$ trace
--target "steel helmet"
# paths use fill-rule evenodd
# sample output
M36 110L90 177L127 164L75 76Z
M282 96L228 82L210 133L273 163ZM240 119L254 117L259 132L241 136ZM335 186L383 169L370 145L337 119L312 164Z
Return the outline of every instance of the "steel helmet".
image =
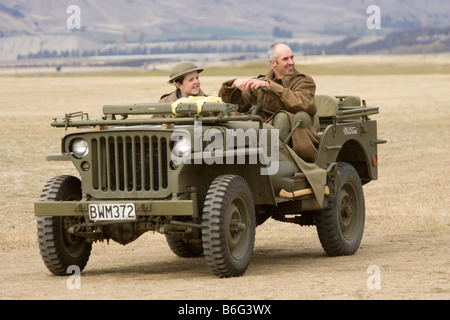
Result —
M187 61L183 61L178 63L173 67L173 68L170 74L170 78L168 82L169 84L174 82L177 79L183 76L192 72L196 71L199 73L203 71L203 69L198 67L197 65L191 62Z

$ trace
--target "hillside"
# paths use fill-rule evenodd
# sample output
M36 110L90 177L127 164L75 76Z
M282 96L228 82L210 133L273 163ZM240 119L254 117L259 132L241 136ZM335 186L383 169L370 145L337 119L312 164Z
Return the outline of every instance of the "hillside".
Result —
M431 0L426 2L410 0L385 2L370 0L318 0L313 2L307 1L280 0L275 3L269 0L193 0L186 2L171 0L112 0L101 4L94 0L81 0L76 2L80 8L81 24L86 32L100 36L105 34L134 36L145 33L145 38L152 40L162 37L185 37L192 33L196 36L222 36L228 32L241 33L252 32L263 33L271 33L274 27L290 30L294 35L302 33L349 34L353 35L366 31L367 9L370 5L378 4L381 10L382 26L387 29L434 27L450 26L450 3L446 0ZM75 2L71 0L2 0L0 7L0 31L3 36L24 35L67 34L66 20L70 16L66 9Z
M286 38L299 44L301 51L314 50L341 40L365 42L367 37L385 37L392 32L430 28L441 28L450 26L450 2L446 0L432 0L425 2L410 0L397 1L351 0L318 0L313 3L305 1L280 0L275 3L269 0L210 0L206 1L196 0L185 2L170 0L112 0L101 4L94 0L78 0L80 30L69 30L67 23L73 16L74 12L67 9L75 2L71 0L2 0L0 7L0 60L14 60L18 58L59 57L137 53L141 54L179 52L174 46L192 46L188 51L182 48L180 52L214 52L218 50L235 52L258 51L276 38ZM379 6L381 11L381 30L369 30L367 26L367 8L374 4ZM209 41L199 45L194 41ZM135 44L131 49L128 44Z
M325 53L333 55L352 54L376 54L380 53L399 54L411 54L440 53L450 51L450 27L442 28L426 28L393 32L384 36L362 37L355 37L349 36L342 40L329 44L320 46L313 46L305 52L313 55Z

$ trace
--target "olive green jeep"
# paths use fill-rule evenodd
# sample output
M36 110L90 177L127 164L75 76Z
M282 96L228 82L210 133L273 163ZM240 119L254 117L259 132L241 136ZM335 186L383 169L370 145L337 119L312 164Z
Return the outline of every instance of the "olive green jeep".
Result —
M61 121L56 119L50 125L67 130L61 142L61 152L47 155L47 161L71 161L80 176L62 175L50 179L45 186L40 199L34 205L40 251L45 264L54 275L66 275L67 269L75 264L82 271L88 262L93 242L111 239L125 245L135 240L145 232L152 231L164 234L171 250L180 257L196 257L204 255L208 268L219 277L242 276L247 269L253 252L256 227L271 217L276 220L307 226L316 226L323 249L329 256L348 255L356 252L362 239L365 217L365 205L362 185L377 179L378 171L377 145L387 141L377 138L377 124L368 117L378 113L378 107L369 107L356 96L317 95L318 115L312 120L319 133L320 141L316 163L307 163L298 157L289 146L289 141L281 142L278 137L278 130L263 121L257 114L260 107L256 106L247 114L236 114L237 106L212 99L180 100L173 104L140 104L103 107L104 118L92 121L84 112L69 113ZM309 115L300 112L295 118L296 126L291 130L308 127L311 123Z

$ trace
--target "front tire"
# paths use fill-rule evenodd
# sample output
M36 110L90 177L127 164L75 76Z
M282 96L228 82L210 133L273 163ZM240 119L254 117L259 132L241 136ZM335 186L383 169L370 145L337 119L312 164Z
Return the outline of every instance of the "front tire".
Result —
M251 259L253 252L255 237L255 214L254 201L249 187L247 183L242 177L234 175L224 175L216 178L211 185L206 195L203 211L202 222L202 240L206 262L210 270L216 275L220 277L234 277L243 275L247 268Z
M42 258L48 270L56 275L67 275L67 270L69 266L77 265L81 272L88 262L93 243L87 242L85 238L79 237L71 234L67 231L70 226L75 223L81 222L84 217L48 216L37 216L37 230L39 247ZM40 199L42 201L74 201L81 200L81 181L76 177L64 175L50 179L43 190Z
M353 166L347 163L338 163L338 178L336 190L332 190L329 200L329 205L327 209L315 213L315 217L316 227L321 244L328 256L335 256L351 255L356 252L360 245L363 233L365 220L365 201L361 181L359 176Z

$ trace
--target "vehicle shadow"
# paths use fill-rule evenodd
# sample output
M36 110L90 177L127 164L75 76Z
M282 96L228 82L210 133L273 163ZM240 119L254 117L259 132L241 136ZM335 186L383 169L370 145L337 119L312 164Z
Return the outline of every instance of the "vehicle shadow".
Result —
M174 255L157 258L149 255L139 259L135 258L128 260L109 261L107 265L93 261L89 263L83 273L85 277L94 276L120 274L131 276L133 275L152 276L170 275L173 278L200 277L211 277L212 273L210 272L203 256L195 258L181 258ZM305 267L311 264L320 264L323 260L328 258L324 252L313 248L296 251L297 250L270 249L261 248L255 249L246 275L258 274L262 272L265 274L273 272L278 273L282 270L294 268Z

